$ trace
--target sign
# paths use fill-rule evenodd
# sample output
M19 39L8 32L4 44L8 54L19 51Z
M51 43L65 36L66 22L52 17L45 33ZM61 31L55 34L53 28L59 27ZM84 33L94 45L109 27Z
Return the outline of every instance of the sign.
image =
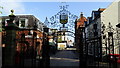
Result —
M68 21L68 15L60 15L60 23L62 24L66 24Z
M58 43L58 47L57 45L58 49L64 49L68 46L67 45L66 43Z

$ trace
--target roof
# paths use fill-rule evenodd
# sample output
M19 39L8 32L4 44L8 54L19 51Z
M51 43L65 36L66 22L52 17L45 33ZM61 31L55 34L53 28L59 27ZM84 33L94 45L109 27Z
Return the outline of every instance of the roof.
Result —
M98 11L103 11L107 8L99 8Z

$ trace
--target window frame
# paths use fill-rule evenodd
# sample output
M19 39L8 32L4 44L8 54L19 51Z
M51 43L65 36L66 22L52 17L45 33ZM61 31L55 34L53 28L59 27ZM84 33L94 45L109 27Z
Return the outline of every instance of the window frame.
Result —
M20 18L19 21L19 28L23 28L27 28L28 24L28 19L27 18ZM25 24L24 27L21 26L21 21L24 19L25 20Z

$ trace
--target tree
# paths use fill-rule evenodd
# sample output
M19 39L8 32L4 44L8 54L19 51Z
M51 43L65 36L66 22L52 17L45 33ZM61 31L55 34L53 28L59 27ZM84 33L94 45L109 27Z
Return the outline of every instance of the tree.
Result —
M0 33L2 31L1 20L0 18ZM3 8L3 7L0 6L0 8L4 9ZM0 14L2 14L2 11L0 11Z
M0 6L0 8L4 9L3 8L3 7ZM0 11L1 15L2 13L2 11Z

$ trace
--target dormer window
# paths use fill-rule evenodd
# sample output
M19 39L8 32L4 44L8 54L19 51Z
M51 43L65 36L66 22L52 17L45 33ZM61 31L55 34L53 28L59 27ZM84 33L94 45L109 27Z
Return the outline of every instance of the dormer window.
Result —
M11 19L5 19L5 26L8 26L8 22L7 21Z
M19 21L19 26L20 28L24 28L28 26L28 22L27 24L28 20L29 19L23 18L22 17Z

